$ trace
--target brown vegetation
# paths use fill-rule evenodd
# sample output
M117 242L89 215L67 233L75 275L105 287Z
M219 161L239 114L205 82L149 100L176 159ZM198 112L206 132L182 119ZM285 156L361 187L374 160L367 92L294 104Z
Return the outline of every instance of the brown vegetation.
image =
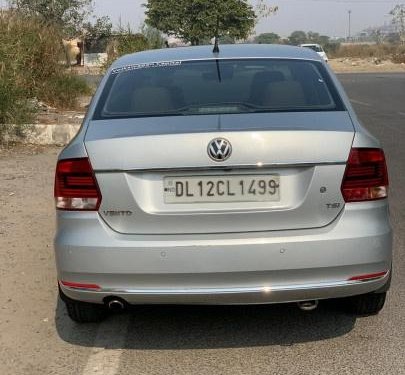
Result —
M0 124L24 124L32 122L36 111L36 104L38 100L59 108L70 108L75 107L77 97L89 90L86 84L81 79L67 71L64 65L65 57L61 34L57 28L46 24L33 17L27 17L11 12L5 12L0 17ZM20 136L23 132L20 127L12 127L15 136ZM5 131L10 131L10 127L0 126L0 141Z
M372 45L368 44L347 44L345 45L341 45L339 49L330 54L330 58L361 58L363 59L374 58L382 60L390 60L395 63L405 63L405 46L398 45L392 44L376 44Z

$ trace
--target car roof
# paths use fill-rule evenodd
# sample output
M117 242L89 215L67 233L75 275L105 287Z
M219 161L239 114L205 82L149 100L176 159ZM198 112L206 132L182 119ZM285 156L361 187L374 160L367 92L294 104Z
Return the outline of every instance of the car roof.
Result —
M214 54L212 45L187 47L171 48L144 51L124 56L117 60L112 67L114 69L124 67L129 65L136 64L170 61L205 60L210 59L225 59L248 58L263 58L296 59L322 61L319 55L310 50L299 47L282 45L254 44L236 44L232 45L219 45L220 53Z
M320 45L315 43L309 43L305 44L302 44L299 46L303 47L316 46L320 47Z

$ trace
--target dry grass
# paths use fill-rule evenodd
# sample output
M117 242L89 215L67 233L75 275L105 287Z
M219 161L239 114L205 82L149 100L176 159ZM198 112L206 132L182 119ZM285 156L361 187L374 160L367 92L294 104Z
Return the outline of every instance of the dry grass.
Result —
M50 105L62 108L74 108L78 96L88 93L88 86L78 77L67 73L63 64L64 54L62 43L62 36L57 28L45 24L34 18L29 18L13 13L8 12L0 15L0 124L23 124L33 121L36 109L32 99L36 98L45 102ZM22 135L22 128L15 127L15 136ZM0 141L6 129L3 125L0 129Z
M369 45L367 44L354 44L350 45L342 45L333 53L331 55L332 58L360 58L364 59L371 58L375 58L383 60L390 60L395 63L401 63L405 62L405 46L390 44Z

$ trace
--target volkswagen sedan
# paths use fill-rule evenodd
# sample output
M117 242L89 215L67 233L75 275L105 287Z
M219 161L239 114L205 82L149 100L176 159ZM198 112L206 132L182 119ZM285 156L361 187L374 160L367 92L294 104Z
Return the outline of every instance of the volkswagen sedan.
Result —
M66 304L70 318L79 322L100 321L111 311L139 304L265 304L295 302L304 310L314 309L320 300L336 298L354 314L376 314L382 309L390 283L392 260L392 238L388 208L388 177L384 153L378 141L361 126L337 78L320 56L307 48L258 45L221 46L218 54L209 46L149 51L126 56L115 62L104 77L77 136L61 153L56 169L55 196L58 223L55 244L60 296Z

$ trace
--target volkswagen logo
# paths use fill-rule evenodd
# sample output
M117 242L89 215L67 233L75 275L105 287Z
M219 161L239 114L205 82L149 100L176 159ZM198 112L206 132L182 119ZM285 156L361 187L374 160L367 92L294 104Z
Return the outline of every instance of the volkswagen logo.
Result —
M218 138L211 141L208 146L208 154L209 156L213 161L220 162L227 160L231 155L232 153L232 147L229 141L223 138Z

